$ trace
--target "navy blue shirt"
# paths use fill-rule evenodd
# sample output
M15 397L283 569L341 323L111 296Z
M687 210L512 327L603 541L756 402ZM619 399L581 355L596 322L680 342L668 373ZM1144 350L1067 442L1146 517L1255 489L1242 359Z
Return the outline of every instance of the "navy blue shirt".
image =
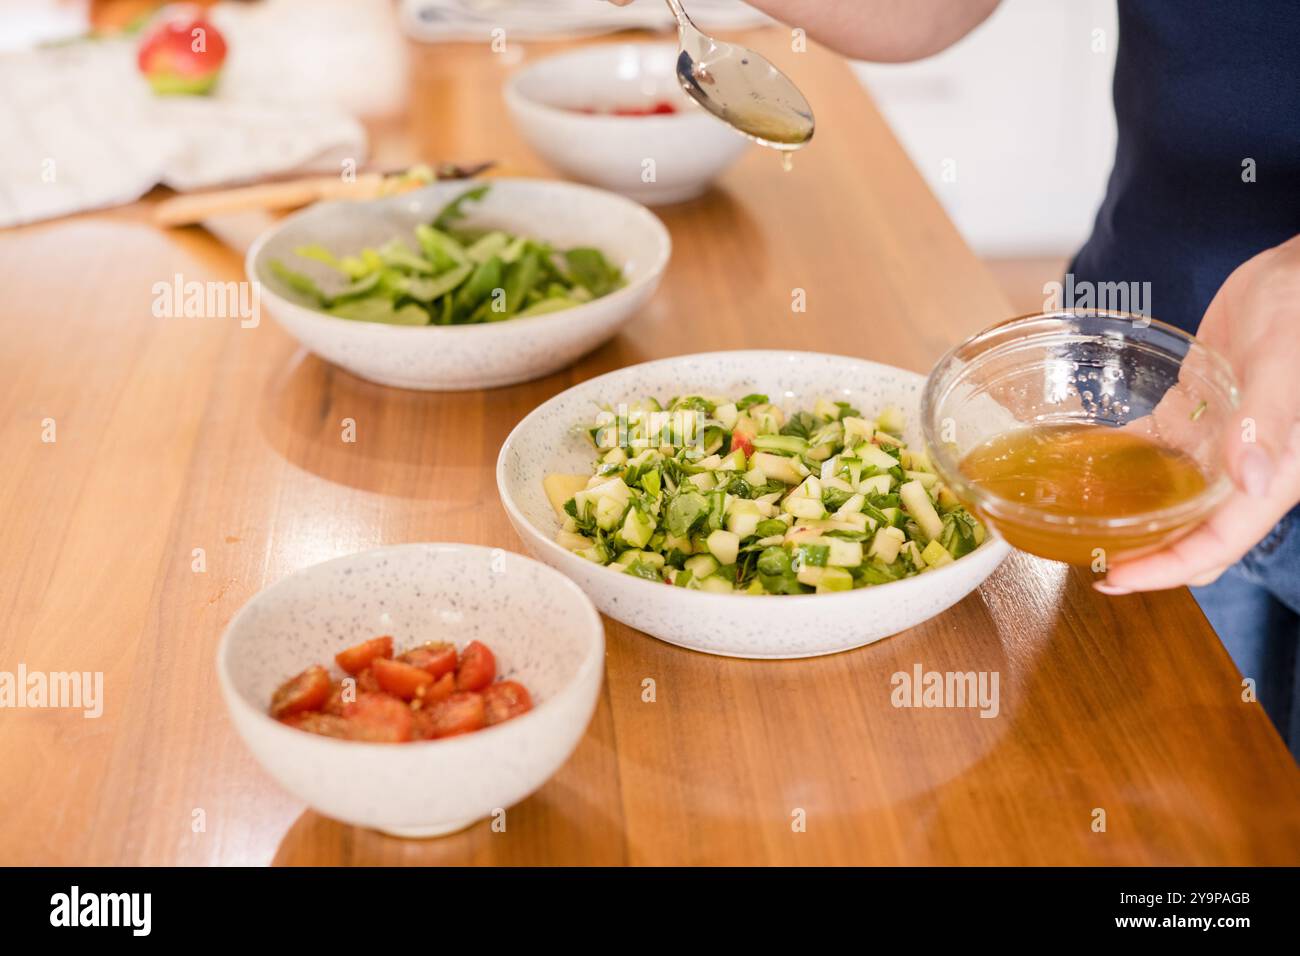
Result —
M1070 266L1077 282L1150 282L1149 315L1194 333L1214 293L1233 269L1257 253L1300 233L1300 0L1119 0L1119 38L1113 86L1119 142L1107 192L1090 238Z

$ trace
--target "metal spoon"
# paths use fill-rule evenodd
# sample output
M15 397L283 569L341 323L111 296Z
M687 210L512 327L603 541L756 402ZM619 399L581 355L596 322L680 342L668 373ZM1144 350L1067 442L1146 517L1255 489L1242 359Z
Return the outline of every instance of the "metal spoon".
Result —
M804 147L813 137L815 123L812 108L791 80L763 57L749 49L712 38L701 32L686 13L680 0L665 0L678 21L680 51L677 63L678 79L686 94L711 113L758 143L782 151L792 151Z

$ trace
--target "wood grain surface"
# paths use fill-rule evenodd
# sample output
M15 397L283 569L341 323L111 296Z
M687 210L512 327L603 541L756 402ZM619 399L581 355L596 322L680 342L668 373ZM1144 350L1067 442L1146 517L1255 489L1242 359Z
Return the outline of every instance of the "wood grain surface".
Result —
M587 736L569 763L537 794L509 811L506 833L483 824L439 841L403 841L321 818L270 782L236 738L219 697L213 663L218 635L235 611L264 586L306 565L384 543L448 539L520 548L497 500L491 465L508 430L537 403L592 375L654 357L726 348L785 347L847 353L923 371L958 339L1011 313L995 283L964 244L843 62L820 49L794 55L778 30L749 37L767 56L787 67L818 109L818 138L787 175L776 157L755 148L701 200L660 210L676 249L660 294L617 339L565 372L522 386L463 394L428 394L375 387L309 356L269 320L250 330L231 319L154 318L152 285L161 279L242 280L241 257L198 227L168 232L149 223L149 202L0 234L0 538L0 670L103 671L106 703L98 720L65 710L0 710L0 862L14 864L1280 864L1300 861L1300 774L1258 704L1242 701L1241 677L1186 591L1105 600L1090 589L1088 575L1017 554L965 601L927 624L864 649L804 662L746 662L689 653L609 621L607 682ZM413 48L410 110L378 132L379 160L500 160L502 173L547 173L512 131L499 94L507 65L482 46ZM999 672L1001 713L893 708L890 676L920 664L927 670ZM807 290L807 313L791 313L793 289ZM341 441L342 418L357 422L357 442ZM641 701L643 678L657 681L657 702ZM46 418L55 420L57 441L41 441ZM194 548L205 549L206 571L192 570Z

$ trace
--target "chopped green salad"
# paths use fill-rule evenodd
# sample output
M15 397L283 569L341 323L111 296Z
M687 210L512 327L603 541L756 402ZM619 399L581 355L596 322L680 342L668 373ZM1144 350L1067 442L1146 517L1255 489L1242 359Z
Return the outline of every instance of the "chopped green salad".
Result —
M622 273L598 249L582 247L560 251L540 240L495 229L471 229L458 224L466 217L465 203L481 200L491 187L484 184L467 190L442 209L432 222L415 227L416 249L400 236L377 248L363 248L357 255L338 256L318 244L296 248L296 255L325 264L339 274L339 281L327 290L311 277L272 259L268 268L282 283L323 312L340 318L400 325L459 325L499 321L558 312L609 294L624 284Z
M966 555L985 541L986 529L937 478L925 452L908 448L902 438L903 415L887 407L873 421L847 403L819 400L811 410L787 416L763 394L740 398L681 396L664 405L653 399L601 411L586 431L599 453L591 475L548 475L545 489L563 524L556 542L586 559L647 580L716 593L797 594L845 591L917 575Z

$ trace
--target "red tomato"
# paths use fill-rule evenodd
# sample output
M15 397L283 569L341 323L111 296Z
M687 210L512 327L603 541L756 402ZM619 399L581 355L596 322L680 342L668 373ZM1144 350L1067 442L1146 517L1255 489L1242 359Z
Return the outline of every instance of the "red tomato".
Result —
M429 709L427 718L431 737L441 738L479 730L486 725L486 714L483 696L479 693L458 691Z
M426 671L407 663L378 657L372 666L374 676L379 686L384 692L408 701L415 697L421 689L433 683L434 678Z
M454 645L447 643L429 643L406 652L400 656L399 660L425 670L436 679L455 670L457 661L457 655Z
M754 450L752 442L752 437L740 431L732 432L731 446L731 450L741 450L745 455L747 460L752 457Z
M383 636L374 638L349 648L336 655L335 659L340 668L350 674L355 676L368 667L378 658L391 658L393 654L393 640L391 636Z
M412 714L409 706L396 698L383 694L361 693L355 702L345 705L343 713L349 739L373 742L403 742L412 739Z
M273 717L280 718L307 711L316 711L325 704L331 691L331 682L327 671L323 667L313 666L281 685L274 693L271 704L270 712Z
M178 8L171 12L165 12L149 26L138 47L137 64L156 92L162 94L204 94L212 89L226 57L226 43L221 33L198 11L186 8Z
M489 726L508 720L530 710L532 706L530 694L524 686L514 681L502 681L491 685L483 691L486 721Z
M382 689L379 685L372 667L368 667L356 675L356 692L383 693Z
M477 691L489 685L495 679L495 657L489 648L477 641L471 641L462 652L456 678L456 686L458 691Z
M349 738L349 722L337 714L306 712L283 717L281 722L287 725L303 731L320 735L338 738Z
M455 692L455 676L451 673L447 673L435 681L422 687L417 693L417 697L426 706L445 700Z

